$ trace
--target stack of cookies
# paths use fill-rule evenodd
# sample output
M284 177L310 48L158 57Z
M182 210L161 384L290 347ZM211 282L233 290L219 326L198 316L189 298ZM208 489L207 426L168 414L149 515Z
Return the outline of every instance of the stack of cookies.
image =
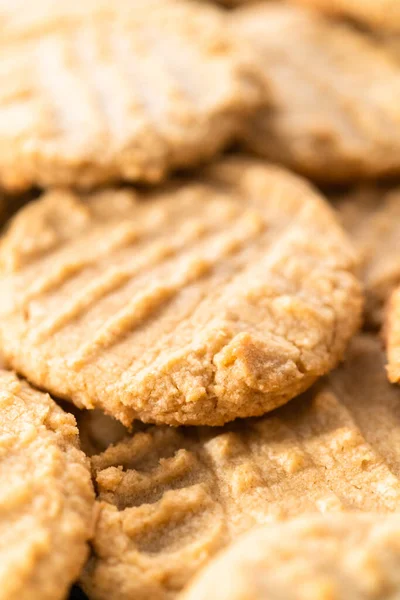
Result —
M32 0L0 0L0 174L2 231L0 241L0 463L0 600L331 600L398 600L400 596L400 47L400 4L395 0L278 0L209 2L205 0Z

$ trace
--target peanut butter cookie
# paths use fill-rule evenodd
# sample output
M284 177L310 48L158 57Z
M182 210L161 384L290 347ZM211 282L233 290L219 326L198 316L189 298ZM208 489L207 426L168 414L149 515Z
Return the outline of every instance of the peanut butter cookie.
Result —
M265 157L287 165L316 180L333 182L380 176L400 173L400 139L398 134L400 123L400 64L385 43L345 23L337 23L305 8L278 3L265 2L240 9L232 13L234 32L254 48L268 89L269 106L255 112L244 137L249 147Z
M400 390L387 382L383 362L383 354L376 339L362 336L353 341L345 363L321 383L286 406L265 417L238 421L222 428L190 428L150 427L123 440L91 459L98 494L99 512L92 553L82 579L85 590L94 600L173 599L196 572L222 548L255 525L288 518L311 512L332 513L355 510L389 513L400 510Z
M173 182L158 191L109 190L85 196L66 191L51 191L19 212L3 237L0 250L0 314L1 348L8 363L37 385L84 408L100 408L129 426L133 419L156 423L220 425L234 418L259 415L273 409L297 395L337 364L359 323L362 302L359 283L353 274L353 252L330 207L304 182L281 169L242 157L231 157L213 165L192 179Z
M74 417L61 410L50 397L33 389L11 373L1 370L0 375L0 475L1 481L0 504L1 513L0 524L0 600L62 600L77 577L87 557L88 551L87 543L91 534L94 497L88 461L79 449L78 434Z
M0 185L10 189L22 189L35 185L45 186L64 185L89 187L113 180L158 181L172 168L189 166L212 156L232 137L247 114L260 100L259 80L226 26L223 11L205 2L178 0L92 0L60 2L37 0L32 6L18 0L0 5L0 51L2 58L0 70Z
M397 600L400 586L400 516L383 517L373 514L341 514L337 515L312 515L257 529L246 535L210 564L196 579L187 592L180 596L181 600L373 600Z

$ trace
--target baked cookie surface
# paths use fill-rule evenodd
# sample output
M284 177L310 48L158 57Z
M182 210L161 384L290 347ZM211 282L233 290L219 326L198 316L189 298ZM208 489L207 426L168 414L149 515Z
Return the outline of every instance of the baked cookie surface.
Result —
M223 12L208 3L182 0L134 0L53 2L49 0L39 0L29 7L18 0L0 7L0 52L2 56L0 75L0 185L17 191L35 185L44 187L57 185L90 187L114 180L160 181L170 169L190 166L213 156L236 132L243 119L260 99L259 80L246 60L244 49L238 47L225 24Z
M79 449L78 431L74 417L61 410L49 396L35 390L11 373L0 370L0 476L1 480L0 503L1 514L0 523L0 599L5 600L63 600L71 585L77 578L88 554L88 541L92 531L92 514L94 495L90 474L89 461Z
M375 514L342 514L338 515L312 515L257 529L243 537L209 565L179 598L183 600L295 600L315 599L344 600L397 600L400 583L400 520L398 516L383 517Z
M351 344L346 363L301 397L262 418L236 421L222 428L200 428L152 426L125 439L92 458L93 471L98 497L99 514L93 542L93 553L81 578L90 599L103 600L138 598L173 599L217 552L254 526L311 512L332 513L351 511L371 511L382 514L398 511L400 507L400 390L387 382L383 365L383 354L376 339L361 335Z
M269 98L269 106L262 108L251 118L243 139L249 148L274 161L282 163L316 180L323 182L353 181L362 178L371 178L400 172L400 145L398 133L400 121L400 64L387 44L345 23L337 23L305 8L278 3L264 2L235 11L230 18L236 35L250 44L258 56L258 67L263 71Z
M84 408L100 408L128 425L134 419L156 423L218 425L238 417L261 415L300 393L337 364L359 323L362 301L359 283L353 274L353 252L330 207L307 184L279 168L242 157L230 157L205 170L195 179L177 181L158 191L109 190L82 197L66 191L50 192L18 213L2 239L0 251L1 276L0 325L3 351L8 362L35 384Z

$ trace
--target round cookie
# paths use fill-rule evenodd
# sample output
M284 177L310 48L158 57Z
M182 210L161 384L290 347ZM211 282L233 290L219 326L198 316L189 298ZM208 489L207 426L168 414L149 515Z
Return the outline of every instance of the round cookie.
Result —
M297 2L322 11L330 15L352 18L374 29L391 32L400 32L400 3L396 0L294 0Z
M98 517L92 546L93 552L82 576L83 585L91 600L145 600L172 600L188 584L193 576L221 549L255 526L312 512L331 513L362 510L383 514L400 511L400 389L390 386L386 378L379 341L369 336L361 336L352 343L345 363L325 380L289 404L262 418L239 420L222 428L177 428L154 426L125 439L91 459L98 497Z
M319 599L340 600L397 600L400 586L400 520L399 516L383 517L372 514L347 514L331 516L313 515L254 530L241 539L208 565L205 569L179 598L185 600L315 600Z
M372 327L381 326L384 319L384 307L393 290L400 284L400 188L375 187L377 186L356 189L340 197L331 196L343 225L348 232L356 251L356 259L358 266L358 272L364 285L366 296L365 316L367 325Z
M190 166L211 157L232 138L248 113L261 99L259 79L247 61L245 49L238 46L226 26L223 12L210 4L189 0L114 0L73 0L66 2L38 0L31 7L17 0L0 6L0 52L2 56L0 75L0 185L15 191L37 185L44 187L60 185L89 187L114 180L159 181L171 169Z
M88 460L79 449L78 431L74 417L61 410L49 396L35 390L11 373L0 370L0 475L1 479L0 504L1 513L0 524L0 600L62 600L66 595L70 586L77 578L88 554L88 541L92 531L92 514L94 496Z
M155 423L220 425L237 417L261 415L288 401L337 364L359 323L362 301L359 283L353 274L353 252L330 207L306 183L279 168L239 156L224 159L189 180L178 180L157 191L107 190L85 196L66 191L51 191L18 213L0 244L0 316L1 348L7 361L35 384L85 408L100 408L128 425L135 419Z
M301 7L278 3L264 2L232 12L231 20L235 34L250 45L258 57L258 66L263 73L268 92L269 105L255 112L243 136L247 146L261 155L286 165L320 182L341 182L400 173L400 140L398 134L400 119L400 64L386 43L345 23L330 21L317 13Z

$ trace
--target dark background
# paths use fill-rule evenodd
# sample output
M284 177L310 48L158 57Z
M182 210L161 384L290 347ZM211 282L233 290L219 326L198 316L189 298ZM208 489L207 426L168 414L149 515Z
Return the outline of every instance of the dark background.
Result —
M73 586L69 598L69 600L88 600L86 595L84 593L79 587L75 586Z

